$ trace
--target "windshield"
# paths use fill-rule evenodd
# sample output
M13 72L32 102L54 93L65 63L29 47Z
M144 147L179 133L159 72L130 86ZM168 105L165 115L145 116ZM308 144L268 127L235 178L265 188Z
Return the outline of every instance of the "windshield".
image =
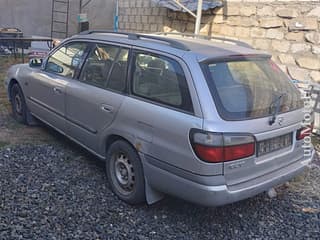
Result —
M222 118L226 120L240 120L257 118L271 116L275 111L277 99L281 96L278 113L288 112L302 107L302 102L300 94L294 85L290 81L288 77L270 59L262 58L248 58L222 62L213 62L205 63L203 67L207 80L209 88L217 106L218 111Z

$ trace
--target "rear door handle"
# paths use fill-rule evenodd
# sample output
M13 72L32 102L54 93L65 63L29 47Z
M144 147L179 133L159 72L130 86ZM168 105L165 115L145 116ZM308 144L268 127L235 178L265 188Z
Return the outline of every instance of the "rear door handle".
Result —
M112 106L106 104L102 104L101 107L102 110L109 113L112 113L114 109Z
M60 88L56 87L53 88L54 92L55 92L59 94L62 94L62 90Z

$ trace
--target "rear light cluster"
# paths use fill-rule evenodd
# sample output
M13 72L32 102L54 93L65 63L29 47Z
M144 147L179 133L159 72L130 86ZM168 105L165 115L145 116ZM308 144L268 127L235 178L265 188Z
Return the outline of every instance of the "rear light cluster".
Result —
M219 163L244 158L251 156L255 153L255 140L252 135L244 134L218 133L207 132L193 129L190 133L190 140L195 153L196 153L197 157L204 161L214 163Z
M310 136L312 132L313 128L313 124L311 125L305 126L297 130L296 138L297 140L301 140L308 136Z

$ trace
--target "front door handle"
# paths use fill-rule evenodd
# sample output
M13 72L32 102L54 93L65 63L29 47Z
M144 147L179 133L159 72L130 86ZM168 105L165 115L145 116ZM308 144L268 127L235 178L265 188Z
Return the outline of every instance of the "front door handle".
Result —
M55 93L62 94L62 90L60 88L56 87L53 88L53 89Z
M106 104L102 104L101 107L102 110L109 113L112 113L114 109L112 106Z

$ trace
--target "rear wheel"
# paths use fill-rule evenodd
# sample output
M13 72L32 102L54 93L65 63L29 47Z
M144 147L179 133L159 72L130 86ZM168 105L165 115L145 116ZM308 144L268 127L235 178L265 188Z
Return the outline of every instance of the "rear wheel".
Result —
M145 187L143 170L141 162L138 154L134 148L131 145L124 141L118 140L111 145L108 150L107 156L106 169L109 182L114 193L122 200L130 204L136 204L140 203L145 202Z
M27 107L25 101L24 96L20 87L18 84L14 84L11 88L11 97L12 113L14 118L20 123L26 124L27 122Z

